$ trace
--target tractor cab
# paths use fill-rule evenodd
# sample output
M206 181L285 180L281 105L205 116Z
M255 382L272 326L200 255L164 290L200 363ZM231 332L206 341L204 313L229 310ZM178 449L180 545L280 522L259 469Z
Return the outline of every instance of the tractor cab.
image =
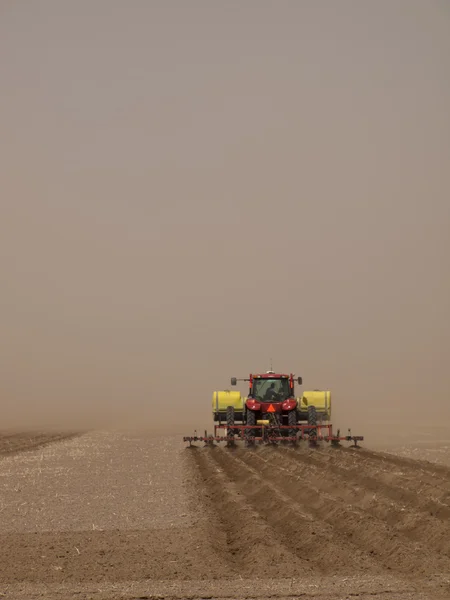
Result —
M281 402L293 396L293 390L290 386L289 377L286 375L278 375L274 373L268 373L264 375L255 375L253 379L252 385L249 390L249 397L250 397L261 402L270 402L272 403Z
M287 400L295 397L294 384L294 378L293 374L289 375L285 374L278 374L272 371L268 371L263 374L251 374L249 378L244 380L249 382L249 389L248 398L255 401L263 403L282 403ZM231 382L232 386L236 385L238 380L232 377ZM300 386L302 383L302 378L298 376L297 381Z

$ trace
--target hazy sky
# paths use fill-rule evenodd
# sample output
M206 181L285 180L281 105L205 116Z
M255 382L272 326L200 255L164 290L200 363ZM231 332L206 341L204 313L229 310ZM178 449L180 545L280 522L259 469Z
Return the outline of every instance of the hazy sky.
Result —
M305 388L331 388L339 424L364 426L386 418L387 407L396 417L421 418L432 403L432 418L450 418L448 371L450 356L450 4L445 0L151 0L27 0L0 0L0 271L2 279L0 302L0 399L6 423L25 424L60 419L105 418L121 424L126 419L155 426L173 421L175 431L210 424L211 391L228 387L229 377L267 369L272 356L275 369L304 375Z

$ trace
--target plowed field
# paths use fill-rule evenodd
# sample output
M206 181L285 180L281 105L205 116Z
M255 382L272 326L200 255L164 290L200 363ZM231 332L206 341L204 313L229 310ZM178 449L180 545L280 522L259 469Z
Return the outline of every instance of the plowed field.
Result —
M347 598L400 600L450 598L450 468L445 464L420 461L392 453L375 452L368 449L287 447L229 448L185 448L178 439L117 432L91 432L83 435L53 434L18 434L0 437L0 593L6 598L85 598L116 599L155 598Z

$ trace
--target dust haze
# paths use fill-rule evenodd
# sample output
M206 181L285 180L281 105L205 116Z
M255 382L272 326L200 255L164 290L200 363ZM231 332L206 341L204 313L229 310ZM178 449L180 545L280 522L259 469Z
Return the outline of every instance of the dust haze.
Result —
M268 369L270 357L276 369L303 375L305 388L332 389L335 424L365 435L371 442L406 425L441 425L449 422L450 280L450 10L447 2L410 0L368 2L263 0L232 1L72 2L1 2L0 7L0 221L1 427L143 427L157 432L181 434L211 426L211 392L229 387L229 378Z

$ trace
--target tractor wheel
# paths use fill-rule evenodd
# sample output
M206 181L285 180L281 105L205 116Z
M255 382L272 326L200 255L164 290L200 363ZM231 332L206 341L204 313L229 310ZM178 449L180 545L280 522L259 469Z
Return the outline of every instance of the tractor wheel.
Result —
M317 426L317 416L316 407L312 405L311 405L309 406L308 407L308 425L313 427L315 428L313 429L308 430L309 436L317 437L317 430L314 426Z
M298 432L297 428L296 427L298 423L297 410L295 409L288 413L288 426L293 428L288 430L290 435L288 436L292 437L296 437Z
M232 406L228 406L227 409L226 413L227 431L227 437L234 437L235 432L234 428L235 422L234 407Z
M251 410L247 410L246 413L246 425L251 426L256 426L256 414L255 412ZM255 435L256 431L255 429L249 429L244 431L246 431L246 438L247 444L253 444L254 442Z

